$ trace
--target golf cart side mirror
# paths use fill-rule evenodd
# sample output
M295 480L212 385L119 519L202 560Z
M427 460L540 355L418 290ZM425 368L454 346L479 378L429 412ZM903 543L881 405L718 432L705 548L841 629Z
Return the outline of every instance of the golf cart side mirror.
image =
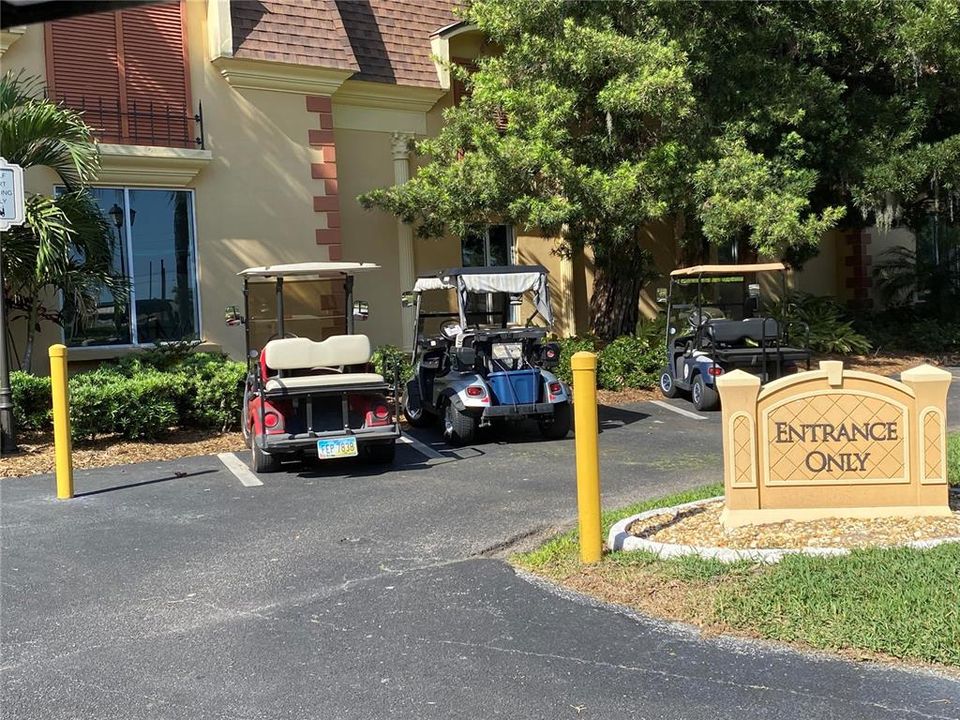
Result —
M656 293L656 300L657 304L665 304L668 299L668 295L667 288L657 288Z
M353 302L353 310L352 310L354 319L366 321L369 315L369 305L367 301L358 300Z
M241 325L244 323L244 319L240 313L238 305L230 305L225 308L225 321L226 325L232 327Z
M407 308L411 308L415 306L415 293L412 291L404 291L401 295L401 301L402 307Z

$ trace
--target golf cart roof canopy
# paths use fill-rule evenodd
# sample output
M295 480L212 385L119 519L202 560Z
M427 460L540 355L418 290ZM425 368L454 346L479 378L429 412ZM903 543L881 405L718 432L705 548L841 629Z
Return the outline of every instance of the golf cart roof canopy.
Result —
M503 293L518 295L531 290L534 296L534 303L538 312L548 324L552 324L552 314L546 268L540 265L524 265L518 266L474 267L445 269L418 278L414 287L414 292L433 290L456 289L460 300L461 324L466 325L465 313L466 299L468 294Z
M771 271L784 271L787 267L781 262L734 265L701 265L677 269L670 273L671 277L688 277L702 275L735 275L758 272Z
M313 277L328 278L380 269L378 265L371 263L347 262L302 262L304 263L282 264L248 268L241 271L238 275L246 277L260 277L264 278L277 277Z

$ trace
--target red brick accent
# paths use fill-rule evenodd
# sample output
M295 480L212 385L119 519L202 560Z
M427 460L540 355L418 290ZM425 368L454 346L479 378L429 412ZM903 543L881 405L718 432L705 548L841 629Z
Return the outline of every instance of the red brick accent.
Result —
M316 229L316 241L318 245L336 245L341 243L341 234L339 228L332 229Z
M323 130L309 129L309 141L310 145L314 146L333 145L335 142L333 130Z
M330 97L326 96L306 96L306 107L308 112L323 113L332 113L332 102Z
M337 176L337 169L335 163L311 163L311 174L313 179L335 179Z
M847 234L846 241L850 249L850 254L844 258L844 264L846 268L845 286L850 292L848 303L852 308L859 309L869 308L874 304L870 296L870 289L874 283L869 270L872 260L867 254L866 247L872 239L866 229Z
M324 145L322 148L322 154L324 162L331 163L336 163L336 150L335 146L331 145Z
M328 196L338 195L338 181L335 179L325 179L324 182L325 194Z
M339 200L338 196L315 196L313 200L314 210L316 212L335 212L339 210Z
M331 112L323 112L319 114L320 124L320 129L332 130L334 126L333 121L333 116Z
M342 260L342 245L332 245L328 247L329 260L333 262L340 261Z
M327 222L327 227L331 229L340 229L340 212L329 212L326 214Z

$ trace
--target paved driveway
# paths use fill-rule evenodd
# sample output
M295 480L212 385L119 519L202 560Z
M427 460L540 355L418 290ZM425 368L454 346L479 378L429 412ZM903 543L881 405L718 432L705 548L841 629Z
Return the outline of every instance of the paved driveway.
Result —
M449 452L428 432L417 435L443 455L429 460L408 445L400 448L395 470L362 470L351 462L290 469L247 488L211 457L77 473L78 499L58 503L49 477L2 481L2 681L4 718L190 718L575 718L960 718L960 684L930 674L892 670L722 639L703 639L688 630L633 616L529 582L495 557L527 536L573 522L575 511L572 440L546 443L527 433ZM694 420L657 405L645 404L603 412L601 438L604 503L609 506L717 480L721 466L717 419Z

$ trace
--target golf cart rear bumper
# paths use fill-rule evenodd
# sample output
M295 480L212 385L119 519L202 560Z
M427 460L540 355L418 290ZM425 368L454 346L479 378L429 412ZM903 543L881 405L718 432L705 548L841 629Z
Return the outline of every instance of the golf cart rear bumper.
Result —
M492 406L484 408L482 414L482 418L500 418L507 417L518 418L534 416L553 415L555 411L555 403L536 403L534 404L526 404L510 405Z
M356 437L358 446L394 442L400 435L399 423L381 427L354 429L347 431L339 430L333 431L270 435L255 435L255 441L260 448L266 452L294 452L300 450L316 449L317 440L328 438Z

